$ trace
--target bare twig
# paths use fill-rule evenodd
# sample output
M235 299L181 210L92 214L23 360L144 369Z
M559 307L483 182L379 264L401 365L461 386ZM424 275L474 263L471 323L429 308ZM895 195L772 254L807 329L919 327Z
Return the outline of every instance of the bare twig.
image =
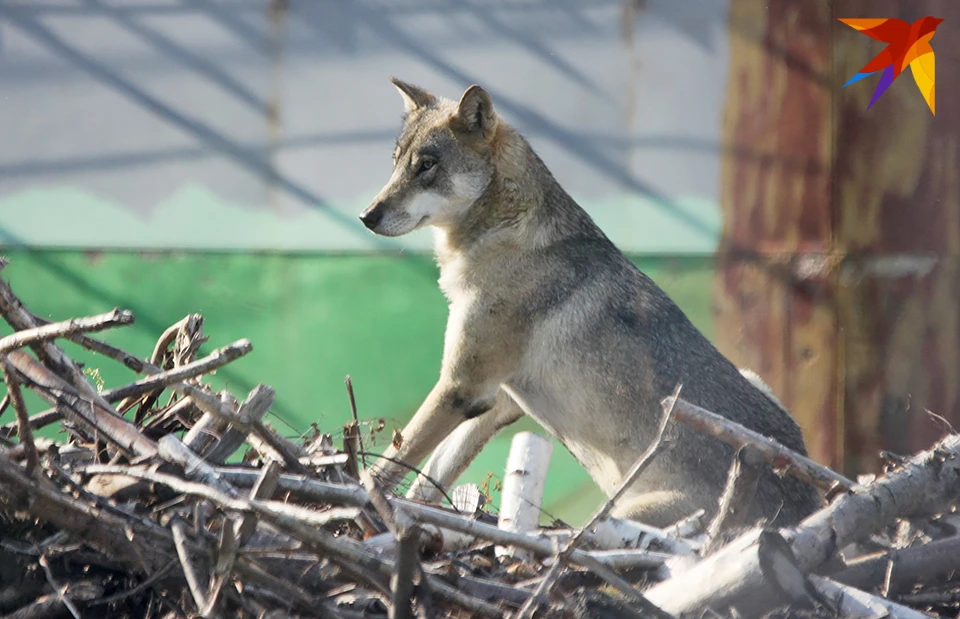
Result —
M46 555L41 554L38 561L44 571L48 582L55 593L58 599L69 611L75 619L81 619L79 611L72 601L66 594L66 588L61 586L54 577L49 565Z
M526 534L503 530L495 526L471 519L467 519L457 514L435 507L416 503L397 498L388 499L396 512L402 511L419 523L430 524L492 542L499 545L512 545L529 550L540 556L551 556L555 554L554 541L547 535ZM572 562L584 565L583 561L589 561L594 557L593 553L572 547L569 558ZM647 551L652 564L661 563L672 555Z
M129 369L137 373L144 373L151 370L155 373L162 370L148 362L116 347L86 335L77 333L66 336L67 339L86 349L117 361ZM38 325L48 325L53 323L43 318L27 311L31 320Z
M203 454L209 446L209 452L203 456L209 462L218 464L227 460L242 444L248 433L234 427L225 419L207 411L184 438L184 443L199 454ZM261 383L251 391L236 413L238 418L249 423L259 423L275 401L275 390ZM211 434L219 435L218 439L209 438Z
M960 590L942 592L922 592L910 594L904 594L899 597L899 602L922 605L952 605L960 602Z
M359 427L357 422L347 422L343 428L343 450L347 457L345 468L347 475L354 478L359 478L360 468L358 464L359 440Z
M200 581L199 576L193 564L191 556L187 546L186 524L178 518L174 518L170 525L174 543L182 570L198 610L204 609L208 607L204 584Z
M392 595L389 615L390 619L412 619L414 615L411 606L415 585L415 577L419 570L419 563L418 556L420 543L419 532L416 526L408 526L403 528L399 535L397 549L397 559L391 580Z
M358 453L365 453L365 448L363 444L362 436L360 436L359 427L360 427L355 397L351 376L347 375L345 378L346 389L347 389L353 421L357 432L357 444L359 449ZM360 460L363 470L367 466L365 457L362 455Z
M65 603L65 599L69 604L75 601L91 605L91 601L103 595L103 585L92 580L81 580L65 584L62 591L58 591L53 594L41 596L22 608L9 614L5 615L3 619L45 619L62 615L64 607L69 610Z
M75 389L98 405L107 408L107 404L88 381L74 362L57 346L53 342L41 341L30 345L42 361L49 366L50 370L64 379ZM21 331L39 326L32 316L24 307L21 301L14 295L7 282L0 277L0 313L15 330Z
M203 358L167 371L159 371L128 385L107 391L101 395L109 402L116 402L126 398L146 394L160 387L164 387L208 373L229 363L249 353L252 349L252 345L248 339L240 339L233 343L218 349Z
M39 470L39 458L37 450L29 423L29 415L24 402L19 382L16 377L13 369L5 358L0 357L0 366L7 389L8 394L16 415L20 443L24 446L27 463L26 474L31 477Z
M57 376L22 350L14 350L8 354L8 360L19 374L19 378L36 391L42 398L59 407L61 411L98 433L129 454L140 456L151 456L156 454L156 444L142 435L134 425L120 416L106 404L100 404L102 397L91 398L83 394Z
M134 323L134 315L130 311L117 308L110 312L83 318L77 318L18 331L0 339L0 357L12 350L59 338L67 338L78 333L99 331L116 326L127 325Z
M176 383L171 386L182 395L192 398L200 410L218 417L235 428L247 434L252 434L261 439L279 454L287 467L297 472L305 472L306 468L298 459L306 455L305 450L300 446L280 436L268 428L258 420L241 417L237 410L225 405L220 399L193 385L186 383ZM269 386L263 385L258 388L272 390ZM246 410L247 415L253 413L253 408Z
M744 519L750 512L760 475L763 459L752 447L744 446L738 450L730 467L727 483L721 496L717 513L707 528L707 539L701 549L701 554L705 556L711 553L720 544L722 532L747 524Z
M62 420L64 416L54 408L46 411L30 416L27 425L32 430L37 430L44 427ZM0 436L7 438L19 435L19 422L16 421L0 427Z
M844 570L829 575L833 580L862 589L871 589L881 584L889 577L889 593L900 593L915 583L920 583L956 571L960 571L960 534L910 548L896 549L863 557L849 563Z
M678 421L691 426L737 448L749 446L755 449L776 469L782 469L801 480L827 490L843 489L852 491L857 485L853 481L785 447L776 441L766 437L739 424L693 404L682 399L677 399L673 417Z
M811 575L809 578L812 586L817 590L821 597L825 598L832 604L840 617L855 619L871 619L875 617L887 617L891 619L929 619L929 616L891 601L817 575Z

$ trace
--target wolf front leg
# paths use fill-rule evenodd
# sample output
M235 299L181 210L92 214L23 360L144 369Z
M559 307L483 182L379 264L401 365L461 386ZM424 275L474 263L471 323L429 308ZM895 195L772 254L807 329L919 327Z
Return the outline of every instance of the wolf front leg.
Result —
M403 480L406 475L414 468L463 422L476 418L490 410L494 404L497 386L478 390L451 385L441 378L412 419L402 431L399 445L393 444L364 472L376 481L383 490L392 492Z
M504 428L522 417L525 413L520 407L502 388L498 393L496 404L491 411L462 423L439 445L422 469L422 475L418 475L407 494L407 498L431 502L441 502L442 492L448 492L450 488L463 473L488 442Z
M384 490L392 492L410 471L410 467L415 467L462 423L488 413L495 405L501 385L516 369L522 348L523 334L504 328L492 309L497 301L471 297L470 302L452 303L445 336L443 361L439 380L402 433L400 445L392 444L365 474L376 481Z

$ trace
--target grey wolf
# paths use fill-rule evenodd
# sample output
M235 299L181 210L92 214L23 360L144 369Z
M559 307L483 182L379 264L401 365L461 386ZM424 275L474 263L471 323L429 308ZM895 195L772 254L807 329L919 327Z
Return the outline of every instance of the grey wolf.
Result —
M715 348L659 286L632 264L562 187L524 137L497 114L490 94L475 84L456 101L438 97L414 85L392 79L404 102L405 116L394 154L392 177L359 217L366 227L378 235L398 236L426 226L432 227L440 273L439 284L450 304L439 379L396 442L365 473L393 491L409 471L403 465L417 466L446 439L448 448L434 456L433 467L451 482L491 435L526 413L568 448L608 496L653 439L661 417L660 401L683 383L682 397L767 436L800 453L806 453L802 433L793 418L759 382L743 374ZM616 515L663 527L701 509L714 513L734 454L732 448L681 424L670 424L665 435L673 446L654 461L613 510ZM796 522L818 507L817 491L801 482L766 470L759 484L752 515L784 524Z

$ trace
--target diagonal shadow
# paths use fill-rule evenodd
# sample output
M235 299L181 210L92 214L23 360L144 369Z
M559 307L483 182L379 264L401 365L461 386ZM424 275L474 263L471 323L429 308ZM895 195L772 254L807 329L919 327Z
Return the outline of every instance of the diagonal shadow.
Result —
M144 91L100 62L83 54L34 19L8 14L7 21L58 55L119 92L135 103L150 111L243 167L290 194L312 208L319 209L332 219L345 227L347 232L362 239L363 243L381 250L402 251L402 245L393 240L375 236L367 232L355 218L346 215L331 207L325 200L298 184L284 177L258 152L264 150L245 148L225 137L205 124L183 114L166 103Z
M627 188L650 199L654 207L659 209L697 233L712 240L717 234L708 223L681 209L667 196L646 183L634 178L627 170L590 144L582 142L576 134L561 126L554 123L537 112L496 89L488 88L496 106L506 111L526 125L528 129L539 132L547 138L597 171ZM354 3L351 8L361 14L370 28L385 40L416 57L446 77L466 85L476 82L469 74L455 66L402 31L379 13L369 9L361 3ZM308 10L298 14L315 29L314 16Z
M129 15L103 3L99 0L83 0L88 7L98 9L126 29L151 45L160 53L183 64L222 88L260 114L267 115L267 105L260 97L215 64L177 44L166 36L140 23Z
M92 171L103 171L142 166L174 161L180 162L202 160L215 155L203 147L181 147L176 148L134 151L107 154L44 160L31 160L0 163L0 179L7 178L16 179L54 174L58 175L77 174ZM396 129L349 131L285 138L276 147L282 150L352 143L379 143L396 139Z
M542 62L556 70L562 75L583 88L588 89L609 98L609 94L588 76L559 56L541 41L499 19L485 6L477 6L473 0L463 2L462 7L483 23L492 31L497 32L523 48Z
M253 49L265 56L269 56L272 52L272 43L270 37L252 27L237 17L236 11L225 8L209 0L181 0L182 8L197 10L207 13L223 27L230 31Z

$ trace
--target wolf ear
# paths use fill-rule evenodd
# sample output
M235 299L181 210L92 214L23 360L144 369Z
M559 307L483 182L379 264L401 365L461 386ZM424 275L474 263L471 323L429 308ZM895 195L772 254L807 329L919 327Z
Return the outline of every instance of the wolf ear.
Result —
M465 91L460 100L458 106L457 116L464 130L470 133L478 132L484 139L490 140L495 133L498 121L490 95L479 85L472 85Z
M396 87L404 100L405 112L409 113L417 109L430 106L436 103L437 99L433 94L414 85L405 82L391 76L390 80Z

